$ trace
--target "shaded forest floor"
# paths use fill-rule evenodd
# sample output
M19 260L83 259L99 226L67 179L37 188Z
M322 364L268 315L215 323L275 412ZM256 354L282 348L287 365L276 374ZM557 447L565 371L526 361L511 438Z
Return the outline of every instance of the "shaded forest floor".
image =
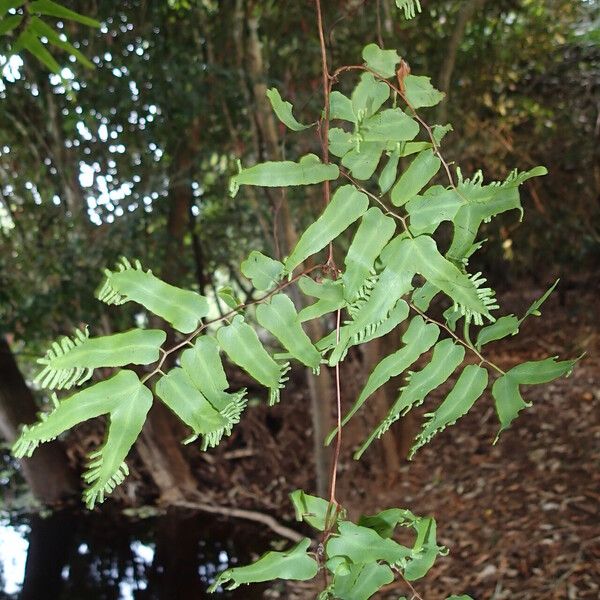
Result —
M349 510L351 517L393 506L408 507L417 514L434 514L438 523L438 542L451 548L448 556L440 559L425 579L417 582L417 590L424 600L439 600L453 593L470 594L475 600L596 599L600 596L600 333L595 293L575 290L560 298L554 297L544 306L542 319L530 319L518 337L490 346L490 355L502 368L552 355L571 357L588 352L570 378L525 390L525 399L534 402L493 447L492 443L499 426L490 396L483 398L466 417L434 438L433 442L421 450L411 463L404 462L393 482L386 471L380 442L370 448L359 464L351 460L352 448L366 436L367 425L359 419L345 431L338 498ZM293 396L271 412L258 407L250 412L240 431L246 447L246 458L241 450L226 470L229 486L221 500L279 513L282 518L292 518L286 494L295 488L314 489L307 468L312 438L306 412L308 398L299 388ZM520 291L519 295L503 298L505 309L520 315L543 290ZM315 597L314 590L298 584L270 592L270 597L306 599ZM399 584L383 597L411 596L407 589ZM441 401L441 392L417 411L419 417Z

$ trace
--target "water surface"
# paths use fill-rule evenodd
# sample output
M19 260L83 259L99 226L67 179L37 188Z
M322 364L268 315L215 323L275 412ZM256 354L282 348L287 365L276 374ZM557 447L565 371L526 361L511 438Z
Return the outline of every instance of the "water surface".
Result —
M262 527L237 520L231 521L200 513L175 511L146 518L130 518L104 511L100 513L59 513L44 519L37 515L4 517L0 519L0 599L6 600L179 600L207 598L220 599L259 599L264 588L244 586L234 591L207 595L206 589L219 573L229 567L247 563L256 555L268 550L269 533Z

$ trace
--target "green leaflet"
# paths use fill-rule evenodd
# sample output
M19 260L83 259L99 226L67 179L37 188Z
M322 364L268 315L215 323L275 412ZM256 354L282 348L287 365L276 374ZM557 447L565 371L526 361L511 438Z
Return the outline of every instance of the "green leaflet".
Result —
M410 252L394 252L389 250L391 246L398 247L397 241L404 239L402 233L389 243L383 251L382 258L386 266L373 285L365 289L365 298L357 301L349 310L353 320L343 327L340 333L340 339L329 359L329 365L334 366L344 357L350 344L355 340L361 341L375 333L387 320L393 307L397 305L398 300L412 288L412 280L414 276L413 259ZM384 260L384 253L388 260Z
M503 316L491 325L481 329L478 334L476 345L479 350L486 344L503 338L509 335L514 335L518 332L520 327L527 317L532 315L537 316L541 315L540 308L553 291L557 285L559 280L557 280L540 298L533 302L521 319L517 319L514 315Z
M432 149L428 149L419 153L391 190L391 201L396 206L401 206L417 195L422 188L426 186L439 170L441 166L441 162Z
M354 147L342 157L342 165L348 168L352 175L359 180L367 180L371 178L378 165L386 145L384 141L362 141L359 147Z
M408 102L414 109L418 109L422 107L431 107L440 103L444 99L444 94L432 86L430 78L423 76L415 76L410 74L405 77L403 81L405 88L405 96Z
M429 570L433 565L438 555L447 553L446 549L437 545L436 536L436 523L434 519L429 517L423 517L415 520L412 524L417 533L417 538L413 547L410 559L404 567L404 577L409 581L413 581L424 577Z
M166 341L166 333L161 330L151 330L133 329L128 332L95 338L90 338L86 327L86 331L76 330L73 338L64 337L58 342L54 342L43 358L38 359L38 363L45 366L33 381L48 389L69 389L75 385L80 385L90 378L95 368L124 366L130 364L146 365L158 360L160 346Z
M67 52L76 58L81 63L88 68L93 69L94 67L93 63L71 44L62 39L57 32L37 17L31 17L29 23L29 28L39 37L46 37L51 44Z
M342 421L342 426L346 425L353 416L359 410L369 397L392 378L398 376L412 364L418 357L429 349L436 341L439 335L439 328L433 324L426 324L422 317L418 316L412 319L406 332L401 339L404 345L401 349L386 357L374 368L358 398ZM328 437L326 443L330 443L338 430L334 430Z
M330 95L330 119L340 119L356 123L357 120L353 110L352 101L347 97L337 90L333 90Z
M280 391L287 379L285 375L289 369L289 363L281 365L274 361L264 348L253 328L245 323L242 315L236 315L230 325L222 327L216 333L217 340L220 346L227 354L232 361L243 369L252 377L270 390L269 399L269 405L273 405L280 400Z
M336 515L336 508L325 499L307 494L301 490L297 490L290 494L290 497L294 506L296 519L298 521L303 521L319 531L324 531L326 527L326 522L328 518L331 522L335 516L336 520L342 516L339 512Z
M89 469L83 479L92 484L84 493L84 498L88 507L92 508L96 501L100 502L104 501L104 494L109 492L124 479L127 469L123 462L130 448L139 434L152 401L152 393L141 383L134 371L122 370L112 377L76 393L61 401L55 401L55 409L48 414L40 413L40 419L36 424L24 427L12 450L15 457L31 456L39 444L52 440L62 433L81 422L106 414L110 414L110 423L104 446L90 455Z
M331 128L329 131L329 142L330 144L329 149L331 154L338 157L343 157L348 152L356 146L356 140L353 134L347 132L340 128Z
M337 179L339 175L339 168L333 164L323 164L315 154L306 154L298 163L290 161L275 161L260 163L254 166L242 170L230 180L230 194L234 198L241 185L247 185L267 187L281 187L309 185Z
M344 288L341 280L336 280L324 279L319 284L309 277L304 276L298 280L299 289L306 295L318 298L317 302L303 308L298 315L300 322L303 322L317 318L323 315L337 310L345 306L346 302L344 298Z
M102 504L106 494L111 493L117 485L121 483L129 473L125 458L141 432L153 400L152 393L140 383L134 394L125 401L118 404L110 413L110 422L103 447L89 455L88 469L83 475L84 481L90 486L83 493L84 503L91 510L97 502Z
M394 218L384 216L380 209L376 207L372 207L362 216L360 224L349 248L344 261L346 268L342 278L344 289L343 293L346 300L351 302L355 299L364 282L373 271L375 261L392 236L395 230Z
M193 347L188 349L183 352L180 359L181 365L194 385L210 403L216 409L223 414L229 414L233 405L246 404L242 400L246 390L230 394L225 391L229 386L219 353L218 343L211 337L205 335L198 338Z
M548 171L543 167L537 167L529 171L520 173L513 171L505 181L501 183L495 182L486 186L482 186L482 176L479 172L471 181L466 180L459 182L457 189L464 203L453 218L454 232L452 243L446 255L453 260L460 261L465 257L471 248L482 222L508 210L518 209L522 212L518 188L521 184L530 178L545 175Z
M412 303L420 310L424 312L427 311L433 298L439 293L439 289L429 282L425 282L421 287L414 290L411 297Z
M373 432L367 441L366 446L370 444L375 437L380 438L390 427L396 421L414 407L422 404L426 396L446 381L463 361L465 353L464 347L455 344L450 338L441 341L435 345L431 361L421 370L414 373L410 372L407 379L408 383L401 390L401 394L391 408L386 418Z
M422 10L421 7L420 0L395 0L396 6L404 11L405 19L409 20L415 17L418 12L419 14Z
M515 335L518 331L520 322L518 318L513 315L499 317L495 323L481 329L478 333L476 344L477 349L480 350L483 345L503 338L509 335Z
M364 142L406 142L414 139L419 131L419 127L418 123L399 108L392 108L383 110L364 120L361 125L360 132L361 137Z
M560 282L558 278L553 285L538 299L532 303L521 320L520 321L521 324L527 317L532 316L540 316L541 314L540 309L543 304L548 298L552 293L558 284Z
M335 345L327 363L332 367L339 363L346 356L349 346L361 343L368 339L373 339L382 335L379 330L388 322L392 311L399 301L396 299L402 296L405 290L410 289L410 282L413 274L406 273L397 274L388 270L383 273L377 280L373 289L367 292L367 297L364 301L360 299L349 310L353 319L341 328L339 341ZM390 290L386 296L385 292L386 288ZM404 320L401 313L400 320ZM403 309L399 310L403 313Z
M427 414L428 420L424 425L422 432L418 435L410 452L409 459L413 457L418 449L430 441L433 436L455 422L461 417L467 413L486 388L488 380L488 375L485 369L476 365L467 365L462 372L452 390L434 413Z
M394 575L389 566L380 564L376 562L354 565L349 566L349 573L345 575L334 574L333 592L336 598L343 600L368 600L383 586L390 583L394 580Z
M229 590L233 590L243 584L268 581L280 579L305 581L314 578L318 571L318 563L306 553L312 541L308 537L286 552L267 552L253 564L246 566L227 569L219 575L209 589L210 594L222 586Z
M99 28L100 26L100 22L94 19L75 12L51 0L35 0L29 4L29 11L33 13L51 16L59 19L63 19L77 22L90 27Z
M193 291L180 289L165 282L153 275L150 270L144 271L139 261L135 261L134 267L125 257L116 265L117 271L104 270L106 278L97 293L97 298L107 304L119 305L129 301L133 301L142 305L148 310L171 324L174 328L183 333L190 333L196 329L201 319L209 313L209 305L207 299Z
M577 360L557 361L555 356L542 360L523 363L514 367L496 380L492 388L492 394L494 398L496 410L500 421L501 427L495 439L494 444L498 441L500 434L509 427L512 422L518 415L521 410L532 405L523 400L520 391L519 385L532 385L546 383L563 376L570 374Z
M4 35L13 30L20 24L23 18L23 15L19 15L15 15L3 16L2 20L0 20L0 35ZM0 14L2 14L1 10Z
M234 425L239 423L241 414L246 407L245 388L233 394L224 391L229 387L220 357L217 343L212 337L202 336L197 339L193 347L183 352L180 359L181 369L174 369L157 383L157 393L166 404L194 431L194 435L183 442L188 443L194 441L198 436L202 436L202 450L218 445L224 435L230 435Z
M411 526L418 518L412 512L406 509L393 508L386 509L374 515L368 516L363 514L359 519L358 524L365 527L375 530L381 537L388 538L392 537L398 525L405 526Z
M375 114L389 97L390 90L387 84L381 81L377 81L371 73L363 73L357 86L355 87L351 97L352 111L358 121L361 121L366 118Z
M327 555L330 559L337 556L345 557L356 564L372 563L381 560L391 564L395 564L409 557L411 553L410 549L397 543L391 539L383 538L371 529L357 525L348 521L341 521L338 526L339 535L332 535L326 545Z
M359 192L353 185L345 185L338 189L325 209L318 219L309 226L302 235L295 247L284 263L286 273L291 274L295 268L310 256L318 252L324 248L354 222L364 214L368 208L369 202L366 194Z
M258 251L252 251L246 260L241 263L241 273L250 280L255 288L260 291L266 291L277 285L283 274L284 267L282 263L267 256Z
M531 406L533 404L524 401L521 395L518 381L505 375L498 378L494 383L492 387L492 395L494 399L496 410L501 426L494 440L494 444L496 444L502 432L509 427L513 420L517 418L520 412L524 409Z
M273 334L296 360L318 372L321 360L321 354L312 344L309 338L302 328L298 314L291 299L286 294L276 294L268 304L264 303L259 305L256 310L256 317L259 324Z
M27 29L25 29L18 37L12 48L16 52L22 49L24 49L28 51L44 65L49 70L54 73L59 73L61 69L58 63L37 36L32 32Z
M408 305L404 300L399 299L386 318L364 329L359 333L351 334L354 325L351 321L349 325L342 326L340 333L340 345L344 345L345 350L340 354L340 360L344 359L348 348L354 345L366 343L374 339L387 335L408 317L409 311ZM336 332L335 330L317 342L316 347L321 351L325 351L333 348L337 345L336 340Z
M218 289L216 293L217 293L217 298L224 302L226 306L235 311L239 311L243 303L231 286L226 286Z
M386 165L382 170L378 179L378 183L381 193L384 194L390 190L396 179L397 172L400 156L400 150L393 150L390 155Z
M395 508L385 510L373 516L362 516L359 521L359 525L371 528L384 538L391 538L397 526L410 527L416 532L416 539L409 556L399 561L398 566L403 569L405 578L410 581L423 577L433 565L438 555L447 554L447 549L437 545L436 536L436 524L434 519L430 517L418 517L408 510Z
M376 72L384 78L390 78L394 76L396 72L396 66L401 60L396 50L382 50L376 43L372 43L364 47L362 52L362 56L368 68Z
M409 252L404 248L409 248L414 261L414 267L418 273L425 277L427 281L439 289L452 299L455 304L460 307L463 314L472 315L477 325L482 323L481 316L486 316L489 320L494 320L490 314L488 307L480 295L474 281L462 272L448 260L441 255L433 238L424 235L414 238L407 238L402 240L398 252Z
M292 111L293 107L291 103L286 101L283 101L278 90L275 88L271 88L266 93L271 105L279 120L290 129L294 131L301 131L310 128L312 125L304 125L298 122L293 115Z
M451 131L453 131L453 126L449 123L445 125L433 125L433 136L435 143L439 146L444 137Z
M442 221L451 221L464 203L464 199L460 195L460 193L453 189L447 189L442 186L435 185L427 189L423 195L413 197L406 205L406 209L410 217L410 225L412 233L433 233Z
M199 436L203 437L202 450L218 445L226 429L231 423L219 413L194 384L184 369L180 368L174 368L158 380L155 391L158 396L181 420L193 430L194 435L186 440L186 443L192 442Z

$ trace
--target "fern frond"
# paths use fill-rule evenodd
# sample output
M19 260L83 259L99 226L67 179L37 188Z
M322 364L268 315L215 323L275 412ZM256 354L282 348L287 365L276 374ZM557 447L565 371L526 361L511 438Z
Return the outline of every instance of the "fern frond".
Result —
M417 13L421 13L422 11L420 0L396 0L396 6L404 11L405 18L408 20L413 19Z
M424 445L430 441L435 434L442 431L448 426L453 424L461 417L467 413L486 388L488 380L487 370L477 365L467 365L462 372L450 393L435 412L426 414L426 418L428 418L409 453L409 460Z
M361 221L344 260L346 268L342 278L344 286L344 296L347 301L351 302L360 297L364 287L374 272L374 264L379 255L394 234L395 228L394 218L385 216L379 208L373 206L362 216Z
M389 428L392 424L408 413L413 408L419 406L423 403L426 396L446 381L463 361L465 353L464 347L455 344L449 339L444 339L435 345L431 360L423 369L415 373L410 371L406 380L407 384L401 388L401 394L390 410L388 415L382 423L377 437L381 437Z
M272 406L280 401L280 390L285 386L285 382L289 379L286 375L290 369L289 362L281 364L276 362L264 348L253 328L245 322L241 315L236 315L230 325L222 327L217 331L216 338L220 346L233 362L242 368L252 377L269 389L269 405Z
M117 485L121 484L130 471L124 461L131 448L140 434L153 400L152 394L149 389L140 384L134 396L129 401L120 403L111 411L105 441L101 448L90 454L87 469L83 476L84 481L90 486L84 492L83 496L86 506L91 509L97 503L102 503L106 495L112 492Z
M379 363L375 367L371 373L362 391L350 410L342 420L342 426L346 425L367 400L373 394L393 377L398 376L417 360L421 354L428 351L437 341L440 331L436 325L426 323L422 317L418 316L412 319L402 339L404 346L395 352L387 356ZM335 434L335 430L327 437L327 444L331 441Z
M122 465L127 454L140 432L152 402L152 395L149 389L144 386L133 371L123 370L114 376L76 393L61 401L57 401L56 396L51 397L55 408L49 413L41 413L36 424L23 427L21 434L13 446L13 454L19 458L31 455L40 444L54 439L67 430L84 421L105 414L110 414L110 422L103 447L91 454L87 472L84 479L93 485L84 492L85 503L91 508L97 501L101 502L110 491L123 480L126 470Z
M295 359L311 368L313 372L318 373L321 361L321 354L313 345L310 339L303 329L292 300L286 295L282 293L273 296L269 303L260 304L256 310L256 317L260 325L272 334Z

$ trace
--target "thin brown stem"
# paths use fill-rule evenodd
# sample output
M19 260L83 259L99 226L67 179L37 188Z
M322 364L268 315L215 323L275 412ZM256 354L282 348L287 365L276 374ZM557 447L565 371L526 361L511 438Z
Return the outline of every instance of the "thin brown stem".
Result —
M330 481L329 498L330 505L337 506L336 493L337 471L341 449L342 435L341 400L340 368L338 362L335 367L336 399L336 406L337 428L336 442L332 464ZM341 309L338 308L336 318L336 344L339 344L340 338L341 314Z
M395 567L391 567L395 571L408 587L412 595L411 596L410 600L424 600L422 596L418 593L411 583L411 582L406 579L401 569Z
M501 374L506 374L503 370L494 363L485 358L476 348L461 338L445 324L429 316L424 312L415 306L413 303L409 302L410 309L411 308L429 322L434 324L443 329L459 343L472 352L478 357L481 363L487 364Z
M322 159L325 164L329 164L329 142L328 142L330 123L330 97L331 87L327 56L321 4L321 0L315 0L316 5L317 23L320 45L322 69L322 86L324 106L323 115L319 122L318 131L320 138L322 150ZM330 182L327 180L323 182L324 202L325 206L329 205L331 194ZM328 246L329 254L327 264L331 267L332 271L336 271L333 255L333 244L331 241Z
M340 169L340 174L347 179L360 191L364 193L380 205L385 211L385 213L395 218L401 222L406 233L412 238L413 236L406 222L406 218L390 209L381 199L381 198L370 192L359 184L349 173L342 169Z

